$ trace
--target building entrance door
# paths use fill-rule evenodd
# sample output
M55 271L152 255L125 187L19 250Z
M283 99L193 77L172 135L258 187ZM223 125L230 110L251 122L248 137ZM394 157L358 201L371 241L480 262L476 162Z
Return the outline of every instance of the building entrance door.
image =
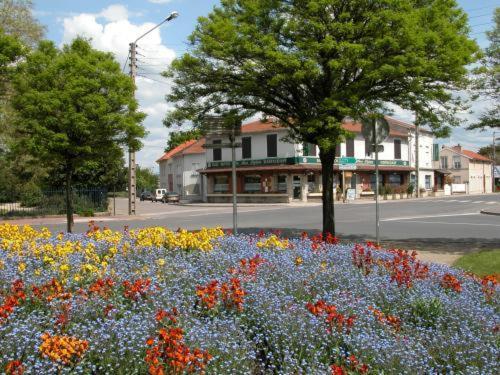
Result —
M301 197L301 180L300 176L294 175L293 178L293 199L300 199Z

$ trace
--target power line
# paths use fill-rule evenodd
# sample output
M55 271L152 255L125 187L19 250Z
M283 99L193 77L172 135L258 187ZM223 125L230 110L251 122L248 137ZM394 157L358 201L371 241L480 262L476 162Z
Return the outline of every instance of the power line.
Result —
M122 74L125 70L125 68L127 63L129 59L129 56L131 55L127 55L127 58L124 64L122 70Z
M472 26L470 27L476 27L480 26L489 25L493 24L493 21L488 22L479 24L470 25Z
M137 74L138 77L140 77L159 83L167 86L171 86L168 83L160 81L161 80L157 80L147 76L141 74Z

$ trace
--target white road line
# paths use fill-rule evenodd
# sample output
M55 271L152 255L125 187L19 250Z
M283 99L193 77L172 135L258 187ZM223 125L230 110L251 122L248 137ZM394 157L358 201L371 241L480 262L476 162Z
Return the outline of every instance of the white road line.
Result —
M486 201L474 201L474 203L483 203Z
M407 217L400 217L385 219L380 220L382 221L394 221L405 220L420 219L425 218L446 217L465 216L469 216L480 215L480 213L478 212L474 212L472 213L468 213L452 214L432 215L409 216Z
M467 203L472 201L469 200L459 200L458 202L463 203Z
M490 202L486 202L486 204L495 204L498 202L492 201L488 201Z
M480 226L487 226L500 227L500 224L477 223L468 223L464 222L454 223L446 222L428 221L408 220L401 223L413 223L434 224L455 225Z

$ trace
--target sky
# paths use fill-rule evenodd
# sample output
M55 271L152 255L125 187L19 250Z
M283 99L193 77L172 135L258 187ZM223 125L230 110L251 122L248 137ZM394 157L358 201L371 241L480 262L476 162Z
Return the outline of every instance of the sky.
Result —
M174 58L188 51L187 39L196 26L198 17L206 16L220 0L35 0L34 15L46 28L46 37L61 46L78 36L90 37L94 47L101 50L112 52L127 73L129 68L125 64L128 55L129 43L133 41L160 22L173 11L178 11L179 17L163 25L138 42L138 71L136 96L143 112L148 115L144 124L149 133L145 140L143 149L137 153L137 162L140 166L157 169L156 160L162 155L168 139L168 133L176 130L163 127L162 120L172 105L165 101L165 96L169 91L170 83L160 75L169 65ZM468 13L472 30L471 37L475 38L481 47L486 47L488 43L484 32L493 28L493 12L495 7L500 7L500 0L458 0L459 5ZM454 129L451 138L437 140L442 144L460 144L465 147L474 150L491 143L492 131L467 131L462 128L472 122L490 102L482 100L471 107L473 114L463 113L463 127ZM413 121L414 117L412 113L396 109L393 116L403 120Z

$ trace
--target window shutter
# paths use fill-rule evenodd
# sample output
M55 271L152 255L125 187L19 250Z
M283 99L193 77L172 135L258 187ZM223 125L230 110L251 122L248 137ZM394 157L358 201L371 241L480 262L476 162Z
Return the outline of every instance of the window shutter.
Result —
M267 157L276 157L277 155L277 134L268 134L267 137Z
M346 156L349 157L354 157L354 139L347 139L346 142Z

